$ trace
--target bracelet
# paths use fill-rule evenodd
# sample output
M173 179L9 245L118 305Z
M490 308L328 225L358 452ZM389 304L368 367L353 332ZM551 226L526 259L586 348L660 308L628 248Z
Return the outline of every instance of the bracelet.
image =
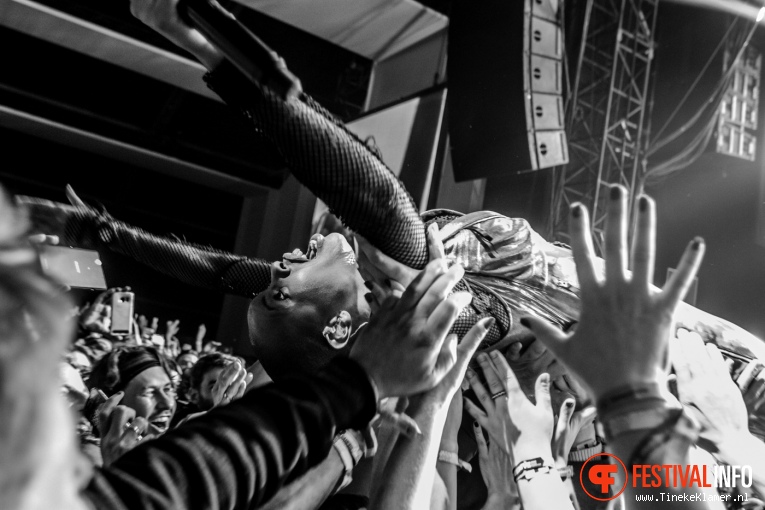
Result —
M337 452L340 457L344 469L343 478L339 481L334 490L336 492L348 486L352 481L352 472L363 454L352 433L346 430L334 438L332 446Z
M440 450L438 454L438 461L440 462L452 464L456 466L460 469L462 469L469 473L472 473L472 466L467 462L459 458L457 453L444 450Z
M685 442L689 445L696 444L701 427L684 408L672 410L669 417L662 424L650 431L646 438L635 448L628 465L645 464L649 456L658 448L674 439L679 439Z
M338 434L337 438L344 442L353 458L353 466L355 467L360 461L364 457L364 453L366 448L362 448L361 443L357 434L355 431L349 429Z
M545 461L540 457L522 461L513 468L513 476L516 482L523 480L529 481L539 475L546 474L553 472L555 468L549 464L545 464Z
M757 359L754 359L748 363L736 379L736 382L742 392L747 390L748 386L760 375L764 368L762 362Z
M602 422L607 438L611 440L628 433L641 430L653 429L660 426L666 422L668 418L673 415L672 411L677 409L665 407L654 407L623 413L603 419Z
M563 481L573 477L574 473L574 471L573 466L569 465L568 465L564 467L558 468L558 472L561 479Z
M607 393L597 401L598 414L602 416L606 414L617 412L626 404L635 404L636 402L665 401L664 393L658 383L645 383L641 385L631 385L627 387L621 387Z
M567 459L571 462L583 462L595 455L603 452L605 441L597 435L596 438L596 443L592 446L570 451Z

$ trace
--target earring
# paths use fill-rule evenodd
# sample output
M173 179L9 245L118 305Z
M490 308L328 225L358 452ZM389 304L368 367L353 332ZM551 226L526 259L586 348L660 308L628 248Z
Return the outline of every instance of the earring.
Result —
M347 311L342 310L330 320L323 330L322 335L332 348L337 349L341 349L346 346L351 337L352 331L352 320L350 315Z

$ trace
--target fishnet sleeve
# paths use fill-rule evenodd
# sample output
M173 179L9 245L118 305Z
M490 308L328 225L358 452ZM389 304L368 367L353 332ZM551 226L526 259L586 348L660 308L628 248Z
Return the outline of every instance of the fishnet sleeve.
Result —
M62 244L89 249L108 249L131 258L160 272L190 285L247 297L251 297L267 288L270 282L270 264L264 260L250 258L182 241L172 237L157 236L88 207L79 207L26 197L20 197L19 201L27 209L35 229L46 234L60 236Z
M265 89L256 88L230 64L225 62L205 77L208 85L230 105L238 109L278 148L295 177L328 205L333 213L347 226L364 237L392 258L413 268L420 269L428 262L425 229L415 204L403 185L372 150L316 102L306 95L288 102L283 101Z

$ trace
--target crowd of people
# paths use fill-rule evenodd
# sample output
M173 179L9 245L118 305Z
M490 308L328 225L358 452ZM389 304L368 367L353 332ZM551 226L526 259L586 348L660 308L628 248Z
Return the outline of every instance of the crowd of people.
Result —
M693 238L664 288L654 288L655 203L645 194L636 199L632 247L628 246L629 201L624 187L610 186L603 258L595 257L587 208L575 203L569 213L571 247L545 241L524 221L490 213L418 212L410 196L377 155L304 94L286 101L244 78L206 38L178 18L175 0L130 0L133 15L199 59L208 68L207 83L282 151L296 177L325 201L355 235L354 247L342 234L313 235L304 253L298 248L272 263L152 234L88 206L69 190L69 204L3 195L0 210L0 509L320 509L555 510L599 508L765 508L765 372L754 345L735 353L710 324L676 321L682 300L703 260L704 240ZM179 322L133 317L127 334L113 332L110 296L131 290L112 287L82 308L39 268L36 243L56 237L62 244L118 252L190 284L252 298L247 319L258 362L251 365L206 339L203 325L190 343L178 341ZM739 472L738 480L710 484L712 472Z

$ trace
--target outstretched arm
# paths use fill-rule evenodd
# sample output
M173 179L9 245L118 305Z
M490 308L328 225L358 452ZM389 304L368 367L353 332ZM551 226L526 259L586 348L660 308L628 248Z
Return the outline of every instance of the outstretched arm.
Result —
M279 149L296 178L330 206L332 212L342 219L344 223L394 259L416 269L422 269L427 262L425 229L414 202L401 183L376 154L342 124L307 95L288 101L283 101L268 90L253 86L233 65L226 61L202 35L182 22L176 12L177 0L131 0L131 10L136 17L199 59L212 72L207 75L207 84L230 105L240 110L252 124Z
M129 257L167 275L191 285L227 293L251 297L268 287L270 280L270 266L268 262L189 243L174 238L155 235L111 217L83 204L75 206L29 197L18 197L18 202L26 207L36 230L59 236L62 244L92 249L107 249Z

